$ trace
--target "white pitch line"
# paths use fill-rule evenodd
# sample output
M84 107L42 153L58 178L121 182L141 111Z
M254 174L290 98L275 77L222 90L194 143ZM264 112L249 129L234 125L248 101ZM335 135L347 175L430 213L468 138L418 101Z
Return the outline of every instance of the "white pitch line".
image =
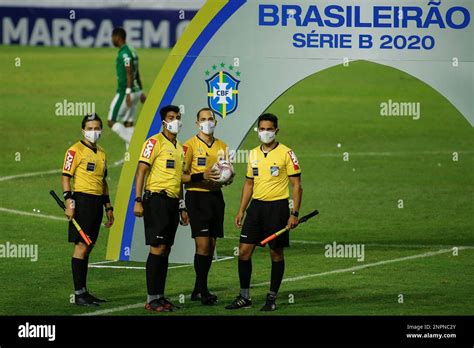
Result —
M14 179L28 177L45 175L59 173L61 173L61 170L56 169L54 170L45 171L39 172L33 172L21 174L14 175L8 176L0 177L0 182Z
M119 261L120 260L116 260L112 261L103 261L89 264L88 268L93 268L114 269L138 269L143 270L147 268L143 266L129 266L107 265L101 265L104 263L110 263ZM173 269L190 267L194 265L192 264L183 264L185 265L171 266L167 268L169 269ZM230 256L226 256L228 257L223 257L217 260L214 259L212 262L218 262L232 259L235 257Z
M56 169L52 170L37 172L33 172L13 175L0 177L0 182L5 181L21 178L36 176L48 175L61 173L63 171L60 169ZM108 166L108 168L112 168L120 166L122 164L113 164Z
M319 273L306 275L283 279L283 282L290 282L316 277L328 275L355 271L367 268L399 262L409 260L428 257L451 252L452 254L453 250L451 249L441 249L441 250L408 256L389 260L385 260L373 263L351 267L350 268L340 269ZM270 282L265 282L251 285L251 287L255 287L262 286L270 284ZM474 249L474 247L459 247L458 251L459 250L470 249Z
M394 259L386 260L381 261L364 265L324 272L288 278L283 279L283 282L290 282L310 278L329 275L343 273L352 272L357 270L389 264L403 261L410 260L438 255L440 254L452 252L452 249L441 249L441 250L408 256ZM83 314L79 314L79 316L89 316L100 315L118 312L124 310L138 308L145 305L142 303L138 303L136 304L126 305L114 308L95 311ZM251 285L252 288L269 285L269 282L264 282ZM474 247L459 247L459 250L466 249L474 249ZM223 291L216 291L217 294ZM228 289L224 291L232 290L233 289Z
M383 247L404 248L435 248L440 247L438 248L457 247L471 247L469 246L446 245L418 244L395 244L373 243L358 243L367 246ZM315 245L325 245L333 243L331 242L327 243L318 241L296 240L290 239L290 243L304 244ZM224 239L231 239L236 240L241 238L229 236L228 237L224 237ZM356 242L347 242L343 244L352 244Z
M67 222L66 215L62 218L57 216L47 215L38 213L34 213L17 210L0 207L0 212L4 212L14 214L26 216L30 216L48 219L60 221L65 222Z

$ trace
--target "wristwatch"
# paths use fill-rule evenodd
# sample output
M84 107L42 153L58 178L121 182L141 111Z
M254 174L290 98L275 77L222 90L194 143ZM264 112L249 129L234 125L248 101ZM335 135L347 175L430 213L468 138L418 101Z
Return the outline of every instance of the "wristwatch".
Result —
M299 212L298 211L294 211L290 213L292 214L291 215L295 216L296 217L300 216L299 215Z
M136 197L134 201L137 202L141 203L142 202L142 198L140 197Z

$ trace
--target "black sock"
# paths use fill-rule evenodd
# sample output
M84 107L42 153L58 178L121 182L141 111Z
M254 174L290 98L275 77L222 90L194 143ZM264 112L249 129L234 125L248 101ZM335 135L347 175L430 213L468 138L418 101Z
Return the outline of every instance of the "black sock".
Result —
M238 268L240 284L240 288L243 289L248 289L250 288L250 284L252 269L252 264L251 259L247 260L240 260L239 258L238 263Z
M285 266L285 262L284 260L277 262L273 262L272 260L271 278L270 293L275 296L277 294L281 284L283 278Z
M168 256L154 255L156 254L149 253L146 265L146 273L147 287L148 295L163 295L164 291L167 274L168 266Z
M74 287L75 291L82 291L85 286L84 273L83 269L84 269L85 260L72 257L71 261L71 265L73 278Z
M83 281L83 285L87 290L87 280L88 268L89 258L89 254L86 254L86 255L83 261L82 273L81 276Z
M212 262L212 256L205 255L195 254L194 259L194 267L196 276L195 287L194 291L198 293L208 293L208 287L207 283L209 270Z
M148 295L157 295L158 293L158 285L157 283L158 279L159 265L158 267L160 257L151 253L149 253L146 264L146 275L147 289Z

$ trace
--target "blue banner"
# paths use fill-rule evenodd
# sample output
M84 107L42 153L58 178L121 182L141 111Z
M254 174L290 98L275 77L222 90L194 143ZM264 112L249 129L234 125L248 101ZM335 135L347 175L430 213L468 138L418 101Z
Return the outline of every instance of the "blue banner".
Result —
M1 44L6 45L14 44L36 46L96 47L111 46L111 34L114 27L123 27L127 33L127 42L136 48L147 47L169 48L173 46L197 11L198 10L190 10L106 9L91 9L4 7L0 7L0 32Z

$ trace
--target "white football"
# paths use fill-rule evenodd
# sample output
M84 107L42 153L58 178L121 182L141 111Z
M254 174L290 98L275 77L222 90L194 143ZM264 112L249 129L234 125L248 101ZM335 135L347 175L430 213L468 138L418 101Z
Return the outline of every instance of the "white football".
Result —
M229 161L223 160L221 160L217 162L212 166L212 170L213 170L217 171L220 175L219 179L215 180L219 183L224 184L230 181L231 179L234 175L234 169L232 165Z

